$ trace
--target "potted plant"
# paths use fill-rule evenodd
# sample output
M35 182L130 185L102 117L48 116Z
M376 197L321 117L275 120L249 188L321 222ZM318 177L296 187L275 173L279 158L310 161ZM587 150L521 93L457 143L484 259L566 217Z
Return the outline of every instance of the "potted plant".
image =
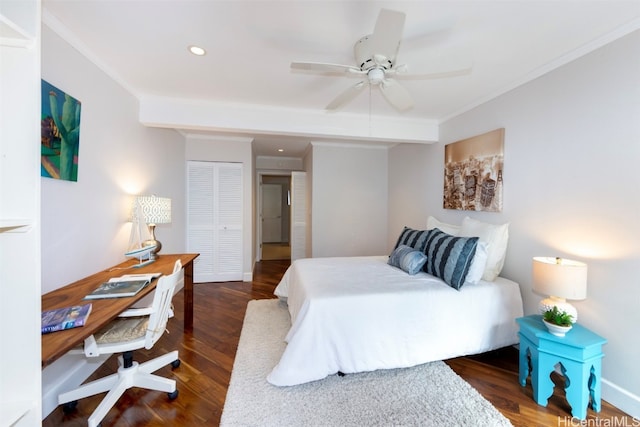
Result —
M562 337L571 329L574 321L573 316L563 310L558 309L557 305L552 307L553 308L548 309L543 312L543 321L550 333L557 336Z

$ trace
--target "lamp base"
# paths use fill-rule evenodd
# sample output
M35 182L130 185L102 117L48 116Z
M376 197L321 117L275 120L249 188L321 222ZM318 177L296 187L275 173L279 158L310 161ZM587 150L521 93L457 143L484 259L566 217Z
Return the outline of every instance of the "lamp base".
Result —
M143 247L150 246L156 246L149 254L149 259L152 260L157 260L158 256L158 252L161 250L162 246L161 242L157 241L158 240L148 239L150 240L143 241L142 244Z
M577 310L574 306L567 302L564 298L560 298L552 296L542 300L539 304L539 313L542 314L548 310L552 309L554 306L558 308L559 311L563 311L570 315L573 319L573 323L577 322L578 317Z
M156 224L150 223L148 226L151 235L151 239L142 242L142 246L151 246L155 245L157 247L150 252L149 257L150 260L157 260L158 257L157 253L161 250L162 246L161 242L157 241L155 237L155 230Z

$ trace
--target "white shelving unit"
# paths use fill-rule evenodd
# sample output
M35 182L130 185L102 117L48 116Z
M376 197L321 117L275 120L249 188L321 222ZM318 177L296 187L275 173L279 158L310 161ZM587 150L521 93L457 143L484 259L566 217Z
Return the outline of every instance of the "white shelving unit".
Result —
M0 45L4 46L13 47L30 48L34 43L34 36L27 33L25 29L16 24L7 17L0 13Z
M3 349L0 353L0 426L31 426L40 424L42 416L40 310L41 293L40 230L40 148L39 144L40 124L40 0L1 0L0 5L0 241L0 333Z
M9 232L25 232L29 231L31 225L31 221L24 219L0 219L0 233Z

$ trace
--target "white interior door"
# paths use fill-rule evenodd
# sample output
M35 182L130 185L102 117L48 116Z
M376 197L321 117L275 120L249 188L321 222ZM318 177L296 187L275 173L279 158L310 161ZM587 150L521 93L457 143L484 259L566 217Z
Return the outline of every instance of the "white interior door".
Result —
M262 184L262 243L278 243L283 241L282 236L282 186L278 184Z
M242 187L242 164L236 163L217 163L217 184L215 193L217 204L217 213L216 217L218 230L217 237L217 250L214 262L216 272L214 281L227 281L242 280L243 254L242 236L243 232L242 225L243 218Z

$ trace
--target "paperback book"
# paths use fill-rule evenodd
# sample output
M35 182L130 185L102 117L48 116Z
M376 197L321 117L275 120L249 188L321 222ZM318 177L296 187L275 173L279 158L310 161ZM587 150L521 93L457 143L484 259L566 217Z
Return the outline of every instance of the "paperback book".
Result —
M150 283L153 278L158 277L162 273L151 273L149 274L138 274L126 275L110 279L107 283L106 281L83 299L90 299L117 298L134 296Z
M43 334L84 326L92 310L92 303L77 306L67 307L44 311L41 314L41 332Z

